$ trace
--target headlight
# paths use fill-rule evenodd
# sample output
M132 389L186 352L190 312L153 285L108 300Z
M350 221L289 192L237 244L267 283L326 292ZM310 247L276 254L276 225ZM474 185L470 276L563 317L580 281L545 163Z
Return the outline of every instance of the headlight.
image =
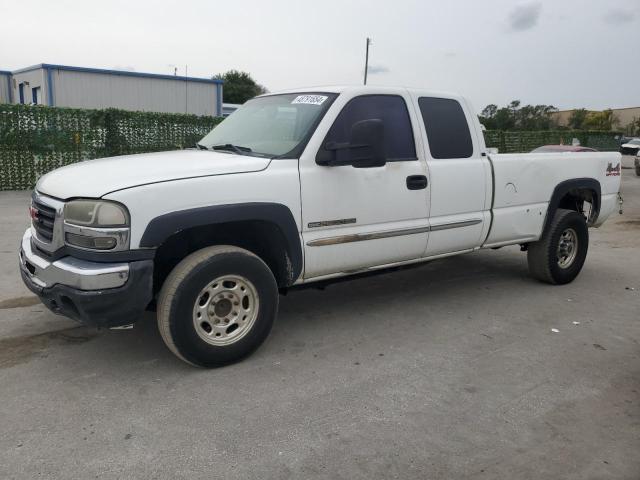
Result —
M117 227L128 226L128 214L124 207L118 204L113 202L90 200L75 200L66 204L64 210L64 216L65 222L76 225L96 227Z
M114 202L95 200L75 200L65 204L64 214L65 243L75 247L91 250L126 250L129 246L129 214L125 207Z

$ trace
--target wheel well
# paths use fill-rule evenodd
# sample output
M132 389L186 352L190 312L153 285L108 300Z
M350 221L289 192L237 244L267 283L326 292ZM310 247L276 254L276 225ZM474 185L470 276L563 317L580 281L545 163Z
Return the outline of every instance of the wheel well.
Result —
M246 249L260 257L268 266L273 273L278 285L282 287L290 285L294 281L290 257L287 251L285 238L279 227L272 222L257 220L230 222L210 225L198 226L179 231L168 238L158 247L154 260L154 293L159 291L168 275L179 262L188 255L203 248L214 245L231 245Z
M589 226L594 224L599 216L601 187L599 182L595 179L586 177L566 180L558 184L554 189L549 203L543 231L543 234L547 231L558 208L572 210L585 215ZM585 202L589 202L590 208L585 213Z
M585 187L577 187L569 190L561 197L556 207L557 208L572 210L585 215L588 224L590 225L594 223L598 217L600 205L599 204L599 195L595 190ZM585 212L585 202L590 205Z

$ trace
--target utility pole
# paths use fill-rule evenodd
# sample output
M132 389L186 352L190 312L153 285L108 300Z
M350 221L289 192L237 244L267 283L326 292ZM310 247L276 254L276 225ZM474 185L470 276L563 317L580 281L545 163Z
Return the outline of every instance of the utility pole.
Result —
M367 83L368 66L369 54L369 49L371 42L371 40L368 36L366 39L366 51L365 60L364 81L364 85L368 84Z

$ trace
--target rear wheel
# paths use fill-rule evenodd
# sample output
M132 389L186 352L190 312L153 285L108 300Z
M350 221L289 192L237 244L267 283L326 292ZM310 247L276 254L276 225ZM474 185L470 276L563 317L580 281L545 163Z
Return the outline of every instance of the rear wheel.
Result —
M553 284L565 284L573 281L582 269L588 250L588 228L584 216L572 210L558 209L555 213L551 223L539 241L529 244L528 249L528 264L531 275L541 281Z
M203 367L216 367L239 361L257 349L269 334L277 312L278 291L275 279L267 265L257 256L246 250L231 246L213 246L194 252L177 265L166 280L160 292L158 304L158 325L162 338L171 351L186 362Z

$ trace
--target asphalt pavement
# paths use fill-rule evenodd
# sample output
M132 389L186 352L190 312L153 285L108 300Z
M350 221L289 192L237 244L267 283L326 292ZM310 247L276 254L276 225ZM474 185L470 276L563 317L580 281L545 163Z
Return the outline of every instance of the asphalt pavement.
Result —
M640 178L629 169L623 170L625 214L612 217L602 228L590 230L591 240L587 263L578 279L567 286L549 286L528 277L526 257L516 246L430 262L418 268L334 285L323 291L303 290L281 297L280 316L267 342L254 355L239 364L215 370L196 369L179 361L164 347L151 313L131 330L96 332L50 313L22 286L17 267L17 246L27 223L28 192L0 192L0 205L4 222L0 243L0 479L64 478L253 479L313 478L330 479L639 479L640 471Z

